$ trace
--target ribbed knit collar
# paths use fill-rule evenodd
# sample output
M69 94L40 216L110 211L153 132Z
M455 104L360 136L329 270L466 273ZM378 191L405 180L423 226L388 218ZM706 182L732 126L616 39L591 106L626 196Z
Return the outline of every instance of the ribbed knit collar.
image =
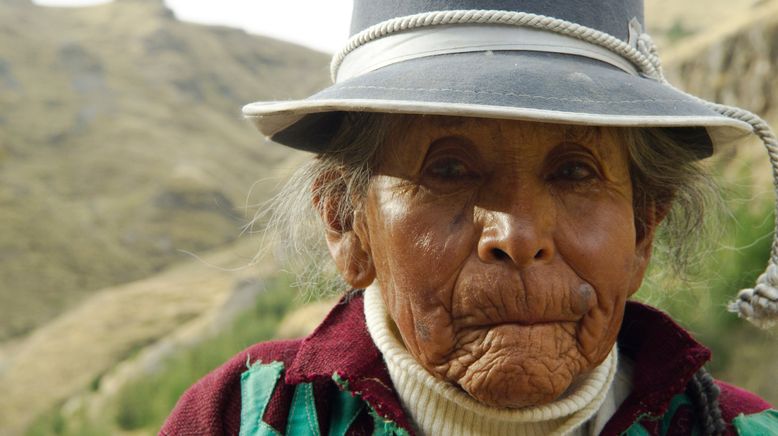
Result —
M596 368L570 392L560 399L546 405L517 409L502 409L483 405L453 385L436 379L412 357L395 333L395 328L386 310L379 288L375 284L366 289L364 298L365 316L369 333L385 360L393 383L398 392L404 406L413 419L421 434L468 435L479 434L528 435L570 434L584 434L581 426L597 413L605 401L617 371L617 354L615 346L604 362ZM611 399L608 403L609 414L604 417L606 422L617 406Z

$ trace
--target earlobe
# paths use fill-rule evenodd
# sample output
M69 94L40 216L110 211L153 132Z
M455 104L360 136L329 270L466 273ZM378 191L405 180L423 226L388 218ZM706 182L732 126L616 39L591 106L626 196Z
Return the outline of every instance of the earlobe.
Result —
M370 254L363 246L359 238L354 231L339 233L328 231L326 236L328 248L333 259L344 281L354 288L364 288L370 285L373 281L375 277L375 269Z

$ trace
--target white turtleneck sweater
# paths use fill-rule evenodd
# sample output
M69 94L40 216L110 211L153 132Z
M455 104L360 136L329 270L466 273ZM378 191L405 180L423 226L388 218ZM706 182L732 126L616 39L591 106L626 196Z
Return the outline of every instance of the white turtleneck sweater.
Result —
M616 345L603 363L590 372L585 378L561 398L551 403L539 406L516 409L503 409L482 405L456 386L437 379L424 369L409 353L399 337L397 330L386 309L378 286L375 281L365 292L364 302L366 322L371 337L382 354L387 365L390 376L404 407L419 432L426 435L591 435L598 434L631 390L631 367L624 358L618 363Z

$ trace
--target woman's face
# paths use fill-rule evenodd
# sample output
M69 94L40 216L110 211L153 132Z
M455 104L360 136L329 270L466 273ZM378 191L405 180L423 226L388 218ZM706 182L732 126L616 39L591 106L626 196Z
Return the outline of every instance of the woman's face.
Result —
M391 133L369 190L364 208L356 217L354 231L375 271L387 308L409 352L433 375L461 387L474 398L491 406L518 407L547 403L562 395L573 382L603 361L617 338L626 298L638 289L650 252L652 231L637 241L627 151L610 129L556 125L517 121L442 117L417 117L405 131Z

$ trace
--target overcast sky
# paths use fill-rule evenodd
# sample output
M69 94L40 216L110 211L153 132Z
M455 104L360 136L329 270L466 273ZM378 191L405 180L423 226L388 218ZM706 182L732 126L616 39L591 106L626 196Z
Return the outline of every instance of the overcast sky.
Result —
M242 28L249 32L265 35L290 41L330 53L339 49L347 41L352 0L165 0L166 4L173 10L179 19L203 23L221 24ZM33 0L36 4L55 6L79 6L106 3L106 0Z

